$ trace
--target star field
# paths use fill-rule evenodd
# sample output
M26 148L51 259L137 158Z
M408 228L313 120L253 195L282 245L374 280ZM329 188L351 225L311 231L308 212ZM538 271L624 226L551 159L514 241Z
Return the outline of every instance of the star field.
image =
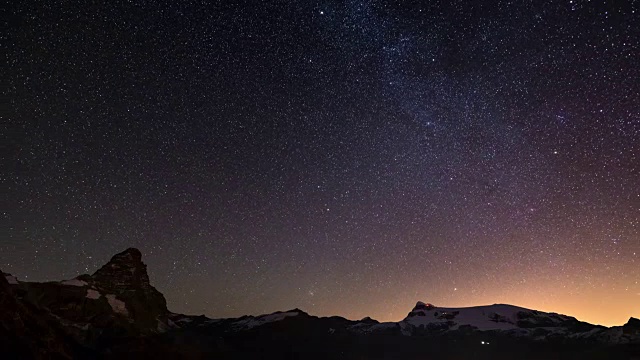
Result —
M26 281L56 280L93 272L114 254L132 246L141 249L152 283L166 296L170 311L221 317L266 313L298 307L312 314L396 321L402 319L418 299L447 307L505 303L567 314L596 324L619 325L640 312L640 3L571 0L544 4L532 1L298 2L115 1L102 4L27 1L11 4L5 33L3 186L0 268Z

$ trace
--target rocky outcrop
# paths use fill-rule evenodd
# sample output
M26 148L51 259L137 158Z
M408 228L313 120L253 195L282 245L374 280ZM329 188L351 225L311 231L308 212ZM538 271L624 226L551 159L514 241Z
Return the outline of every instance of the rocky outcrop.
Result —
M69 339L66 339L63 333L53 318L43 311L24 303L16 297L11 286L17 284L17 282L10 284L7 279L8 274L0 277L0 350L3 359L73 359L73 350Z
M42 283L22 282L7 274L3 274L2 280L13 290L24 303L51 316L67 336L71 337L74 341L90 348L95 348L97 344L113 342L114 338L128 338L140 335L157 333L168 328L168 312L164 296L152 286L139 250L131 248L112 257L110 261L92 275L85 274L69 280Z
M166 304L166 300L162 294L151 285L145 264L142 261L142 254L138 249L130 248L113 256L111 260L92 275L91 280L97 291L104 295L114 311L118 311L122 314L130 317L135 323L144 328L156 329L158 325L158 320L164 318L169 313Z
M367 316L359 321L359 323L367 324L368 325L379 324L379 321L376 320L371 318L372 317Z
M636 336L640 336L640 319L635 318L631 317L628 322L624 325L623 326L623 334L627 335Z

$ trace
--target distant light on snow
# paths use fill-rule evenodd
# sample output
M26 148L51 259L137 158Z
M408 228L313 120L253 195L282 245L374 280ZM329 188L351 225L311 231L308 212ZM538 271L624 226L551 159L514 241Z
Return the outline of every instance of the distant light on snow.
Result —
M59 282L63 285L72 286L76 286L80 287L88 285L88 283L84 281L77 279L72 279L70 280L66 280Z

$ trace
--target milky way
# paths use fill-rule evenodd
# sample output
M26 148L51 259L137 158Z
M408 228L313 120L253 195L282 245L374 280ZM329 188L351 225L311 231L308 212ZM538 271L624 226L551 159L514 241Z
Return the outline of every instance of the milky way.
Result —
M28 281L56 280L94 271L114 254L131 246L141 249L153 284L166 295L171 311L222 317L264 313L298 307L315 315L339 315L354 319L370 316L380 320L401 320L418 299L447 307L503 303L568 314L590 322L614 326L640 314L640 3L632 1L607 2L574 0L550 3L481 1L353 2L272 2L118 1L99 3L14 1L10 6L5 41L7 52L3 114L3 233L0 243L0 268Z

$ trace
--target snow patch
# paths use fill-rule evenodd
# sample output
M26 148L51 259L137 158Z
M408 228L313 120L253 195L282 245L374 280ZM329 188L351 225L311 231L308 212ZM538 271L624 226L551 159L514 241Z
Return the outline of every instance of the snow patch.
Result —
M66 280L59 282L63 285L70 286L75 286L79 287L86 286L89 284L87 282L77 279L72 279L70 280Z
M128 315L128 310L127 312L126 306L124 302L116 298L116 296L112 294L109 294L105 296L107 299L109 304L112 308L114 312L119 313L124 315Z
M399 327L402 332L404 330L403 334L410 335L410 329L406 329L402 327L402 323L389 322L383 323L373 323L360 322L348 327L349 329L363 333L367 333L383 331L387 331L391 329L395 329ZM404 324L406 328L410 325Z
M396 328L398 323L392 322L384 322L386 323L381 323L372 325L371 327L371 331L385 330L390 329Z
M73 326L84 331L87 331L89 328L90 324L88 323L82 324L76 323L72 323L72 327Z
M87 291L86 298L93 299L98 299L102 296L101 295L97 290L93 289L88 289Z
M280 321L288 317L300 315L298 312L293 311L291 312L283 312L266 315L262 315L257 317L251 317L235 322L234 326L239 329L249 329L266 324L271 322Z
M17 277L9 275L5 275L5 278L9 284L12 284L17 285L18 283Z

